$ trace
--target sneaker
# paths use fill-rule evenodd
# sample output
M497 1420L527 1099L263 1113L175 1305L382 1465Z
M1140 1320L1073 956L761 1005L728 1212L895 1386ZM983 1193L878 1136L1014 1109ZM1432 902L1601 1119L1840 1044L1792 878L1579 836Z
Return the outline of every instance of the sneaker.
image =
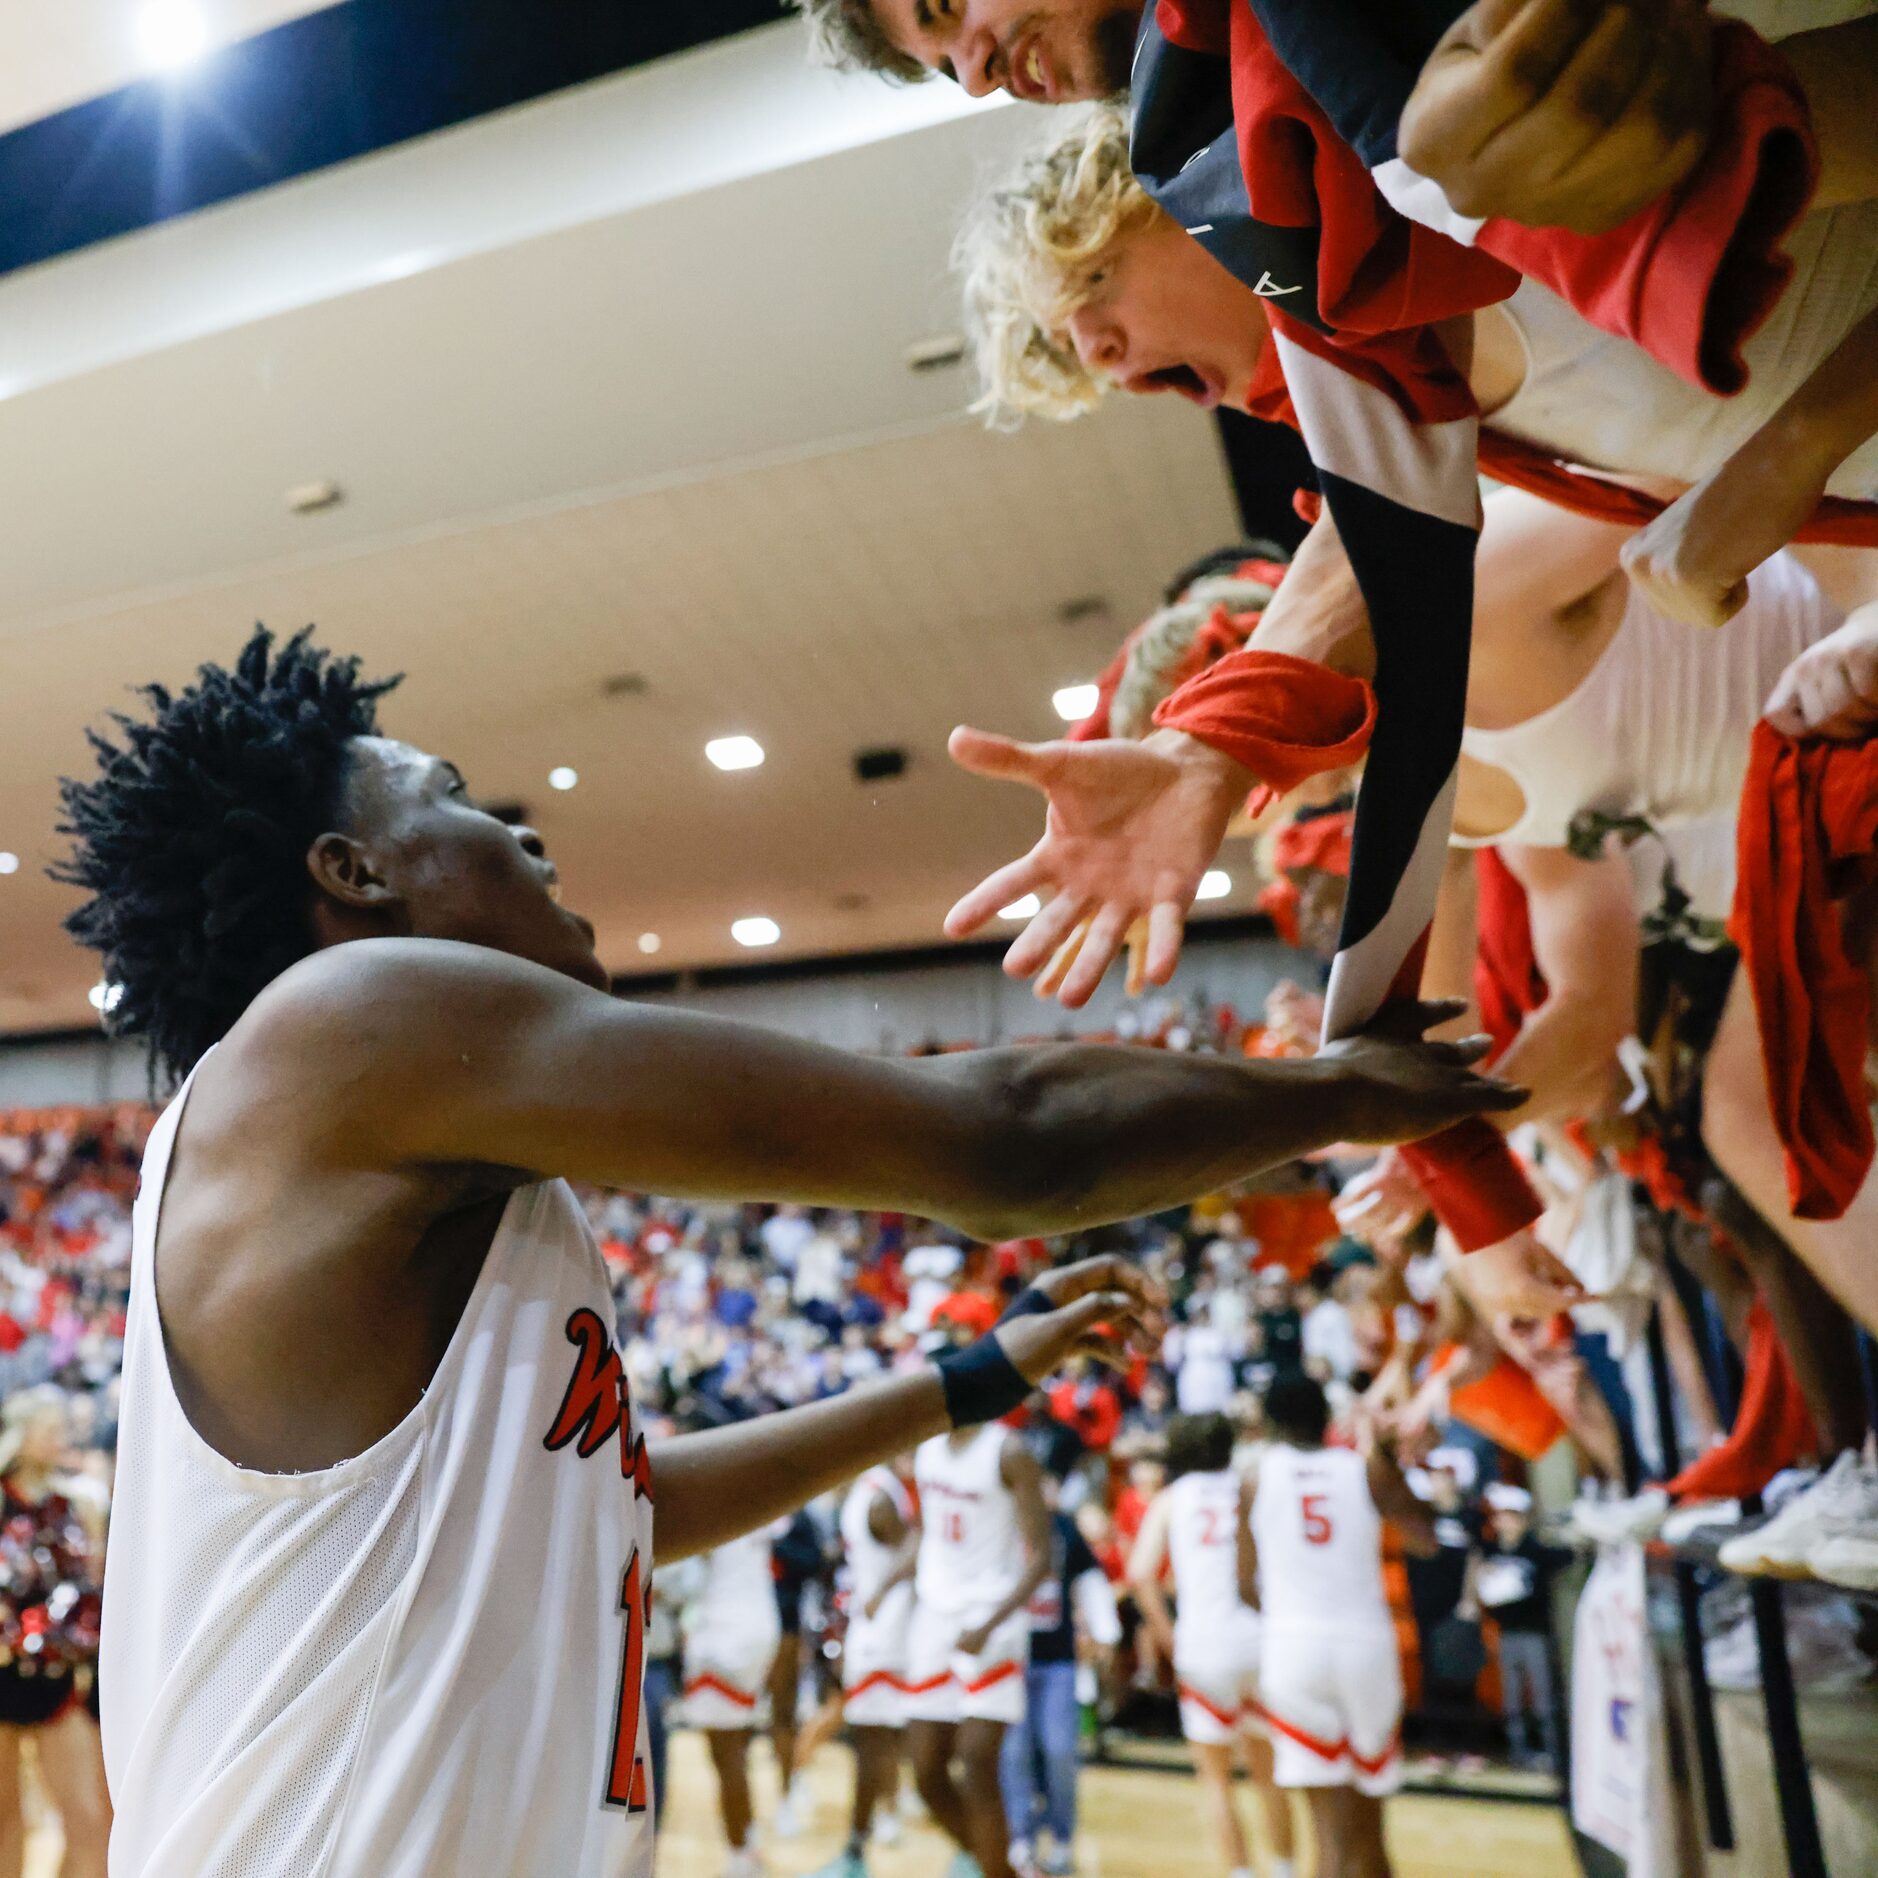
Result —
M899 1844L905 1836L905 1827L900 1813L891 1807L878 1807L875 1813L872 1832L872 1842L880 1846L890 1848Z
M1039 1869L1045 1878L1071 1878L1075 1871L1075 1863L1072 1848L1053 1844L1042 1856L1039 1862Z
M1789 1665L1796 1687L1818 1694L1855 1688L1872 1678L1873 1665L1858 1643L1859 1613L1849 1600L1807 1586L1788 1595L1785 1627ZM1750 1691L1760 1687L1760 1664L1757 1635L1750 1615L1706 1645L1705 1658L1712 1687L1723 1690Z
M1602 1546L1644 1541L1656 1535L1670 1509L1669 1495L1661 1488L1652 1486L1629 1498L1604 1501L1582 1498L1573 1505L1571 1516L1574 1528L1586 1538Z
M1809 1553L1807 1563L1814 1577L1826 1583L1860 1591L1878 1591L1878 1530L1857 1536L1840 1536L1823 1540Z
M1678 1545L1694 1537L1700 1532L1712 1532L1739 1524L1744 1516L1738 1500L1702 1500L1675 1507L1663 1520L1658 1536L1668 1545Z
M794 1838L802 1832L813 1811L812 1800L803 1781L792 1782L782 1797L773 1816L770 1829L774 1837L781 1839Z
M862 1856L851 1848L844 1851L831 1861L808 1874L808 1878L870 1878Z
M1854 1452L1843 1453L1828 1472L1790 1500L1767 1523L1727 1541L1717 1555L1723 1568L1738 1573L1802 1580L1810 1576L1809 1554L1829 1539L1865 1537L1878 1527L1878 1474L1867 1468Z
M763 1878L763 1869L760 1857L755 1847L733 1848L728 1855L724 1869L724 1878Z

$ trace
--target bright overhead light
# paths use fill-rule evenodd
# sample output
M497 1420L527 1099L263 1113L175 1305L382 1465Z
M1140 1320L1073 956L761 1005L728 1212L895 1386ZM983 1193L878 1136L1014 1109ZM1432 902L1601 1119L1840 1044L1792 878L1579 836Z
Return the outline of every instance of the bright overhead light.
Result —
M1092 682L1060 688L1053 694L1052 703L1059 717L1065 722L1076 723L1088 718L1096 709L1100 700L1100 687Z
M553 789L563 792L570 791L577 786L579 779L578 772L569 766L558 766L550 772L548 780Z
M123 994L123 985L100 982L92 987L88 994L89 1000L93 1007L102 1013L108 1013L116 1008Z
M10 852L0 852L0 876L11 875L17 872L20 866L20 860L17 854Z
M755 739L745 735L736 735L707 741L705 753L709 762L722 771L743 771L761 766L765 760L765 750Z
M147 62L160 69L176 71L197 61L210 49L209 23L203 9L192 0L148 0L138 15L137 32Z
M1196 891L1196 900L1212 900L1227 896L1232 890L1231 876L1223 870L1213 869L1205 873Z
M647 932L640 935L637 943L640 953L649 955L656 954L661 950L662 940L657 933Z
M751 948L762 948L777 943L781 936L781 929L774 920L759 916L740 919L734 922L731 930L733 939L740 945Z
M1027 920L1033 917L1040 911L1041 905L1039 898L1035 893L1030 893L1000 910L998 917L1003 920L1016 921Z

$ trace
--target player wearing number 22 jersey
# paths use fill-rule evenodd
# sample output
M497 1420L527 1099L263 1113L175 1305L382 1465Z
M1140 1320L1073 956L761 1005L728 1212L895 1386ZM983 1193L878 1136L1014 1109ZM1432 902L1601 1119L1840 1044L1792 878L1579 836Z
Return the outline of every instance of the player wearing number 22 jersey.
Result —
M421 1402L372 1448L331 1468L292 1476L252 1472L223 1459L194 1432L174 1389L157 1310L152 1257L170 1152L189 1095L187 1084L151 1135L135 1214L120 1467L106 1594L120 1621L106 1627L102 1667L105 1753L117 1814L111 1864L140 1878L245 1878L258 1871L322 1878L442 1878L442 1874L535 1873L561 1878L637 1878L651 1871L653 1816L640 1713L644 1618L652 1564L653 1489L618 1358L606 1270L572 1191L553 1180L513 1194L453 1337Z

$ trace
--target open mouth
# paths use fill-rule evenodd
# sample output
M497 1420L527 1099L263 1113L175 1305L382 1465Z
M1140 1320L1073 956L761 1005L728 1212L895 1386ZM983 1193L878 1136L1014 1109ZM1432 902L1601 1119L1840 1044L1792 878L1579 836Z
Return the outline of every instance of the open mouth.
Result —
M1192 365L1177 363L1144 374L1139 383L1141 388L1152 391L1171 391L1209 408L1220 400L1217 388Z
M1010 91L1023 101L1048 102L1052 96L1052 74L1044 59L1040 36L1032 35L1013 48L1009 59Z

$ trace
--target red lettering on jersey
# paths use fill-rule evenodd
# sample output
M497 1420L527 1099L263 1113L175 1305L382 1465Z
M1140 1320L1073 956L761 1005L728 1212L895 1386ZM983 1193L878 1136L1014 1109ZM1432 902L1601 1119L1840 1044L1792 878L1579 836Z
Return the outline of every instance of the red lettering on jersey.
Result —
M1199 1542L1204 1547L1220 1546L1235 1543L1236 1513L1230 1514L1220 1507L1208 1505L1199 1508L1201 1527Z
M576 1451L581 1459L591 1458L610 1439L618 1435L622 1477L633 1482L636 1498L653 1499L651 1469L644 1436L634 1430L629 1392L622 1363L607 1327L593 1310L583 1307L570 1315L565 1333L577 1350L574 1370L543 1446L555 1453L579 1437Z
M1331 1517L1323 1510L1328 1494L1308 1494L1303 1496L1302 1507L1304 1522L1304 1535L1308 1543L1319 1546L1329 1544L1335 1535Z

